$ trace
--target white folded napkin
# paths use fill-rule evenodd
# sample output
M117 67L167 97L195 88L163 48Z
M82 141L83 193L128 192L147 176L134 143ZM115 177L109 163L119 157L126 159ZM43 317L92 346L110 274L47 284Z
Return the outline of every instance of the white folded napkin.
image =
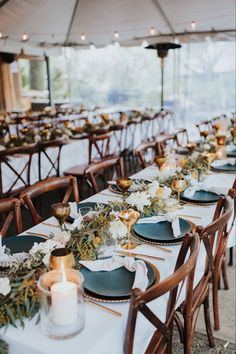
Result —
M192 197L195 193L197 191L203 190L203 191L216 193L216 194L220 195L223 194L227 194L228 190L229 189L223 186L215 186L209 185L205 182L201 182L203 183L197 183L194 185L187 188L184 192L184 196L188 198Z
M67 227L68 229L73 230L76 228L80 228L81 223L83 220L83 216L78 211L78 203L74 202L69 202L70 210L70 216L73 220L74 219L73 223L69 225L68 223Z
M179 237L179 236L181 233L179 222L179 216L174 213L167 213L161 216L155 216L144 218L138 220L137 224L141 224L156 223L163 221L167 221L171 223L172 228L174 237Z
M214 167L218 167L222 166L227 165L227 164L232 166L236 165L236 159L234 158L227 158L229 159L218 160L214 160L216 161L212 162L212 166Z
M94 261L80 261L80 263L87 268L92 271L111 271L119 268L123 266L131 272L135 272L134 282L132 287L133 289L137 288L143 291L147 288L148 282L147 272L147 268L144 261L140 260L136 260L132 257L126 257L115 256L106 259L102 259Z

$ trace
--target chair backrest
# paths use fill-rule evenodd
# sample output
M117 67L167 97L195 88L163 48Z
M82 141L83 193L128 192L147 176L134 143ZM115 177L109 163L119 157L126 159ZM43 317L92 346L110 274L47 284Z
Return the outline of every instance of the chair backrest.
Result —
M31 163L33 154L37 152L37 144L30 144L32 145L16 147L0 151L0 198L4 197L11 196L17 193L22 189L30 185L30 181ZM20 163L20 168L19 165L18 160Z
M176 132L175 136L177 145L180 146L185 146L189 143L189 139L187 129L181 129L177 132Z
M150 141L152 142L146 142L139 145L135 150L135 154L137 157L139 163L142 168L145 168L153 162L153 159L156 153L157 153L156 148L156 142L154 141Z
M165 135L161 135L156 138L156 151L157 155L161 155L165 154L165 149L166 151L167 146L171 148L173 148L175 144L176 140L175 134L163 134Z
M40 181L49 178L47 177L55 176L59 177L60 175L60 164L61 150L64 145L65 145L65 141L64 141L60 139L57 139L53 140L44 142L40 142L38 146L39 146L38 169L39 179ZM52 151L53 149L53 154L49 152ZM47 168L47 170L45 170L45 165Z
M24 205L26 205L31 215L34 224L38 224L44 219L40 216L36 210L32 200L35 198L40 196L48 192L62 189L66 190L62 201L64 204L68 202L72 193L75 202L79 202L79 195L77 181L75 177L71 176L67 176L63 177L56 177L48 178L47 180L41 181L25 189L20 195L20 199Z
M196 125L197 129L198 128L200 134L203 131L207 130L208 131L212 129L212 122L208 120L204 121L203 121L197 124Z
M5 236L10 226L14 221L16 229L18 235L21 231L22 233L22 228L21 207L21 203L19 199L15 198L7 198L3 199L0 199L0 209L1 221L2 221L0 229L0 234L3 238Z
M109 156L110 141L112 134L112 132L106 132L108 133L96 134L91 134L89 137L89 164L96 161L97 160L101 160Z
M214 269L214 265L217 259L221 258L225 253L228 237L228 233L227 229L229 220L230 220L233 213L233 199L229 196L225 196L227 197L222 197L218 200L212 222L205 227L199 226L197 228L200 238L203 243L205 247L206 252L205 269L205 275L208 275L208 281ZM207 286L207 282L205 285Z
M114 176L114 172L116 172L117 177L124 177L124 165L123 158L118 156L114 156L116 157L107 158L97 162L91 164L85 171L85 175L88 181L95 193L99 193L99 188L96 179L99 175L104 174L105 180L106 181L113 178Z
M184 239L178 256L174 272L172 275L143 292L138 289L134 289L131 297L126 332L124 347L124 354L132 354L135 334L135 330L138 313L141 312L148 321L155 327L155 331L151 339L145 352L145 354L149 354L164 353L172 339L172 335L173 319L176 305L179 295L183 288L183 285L186 281L186 301L191 303L192 299L192 291L195 267L199 250L199 238L197 234L192 235L187 234ZM163 323L157 316L147 305L150 302L168 293L169 293L169 298L167 308L165 321Z

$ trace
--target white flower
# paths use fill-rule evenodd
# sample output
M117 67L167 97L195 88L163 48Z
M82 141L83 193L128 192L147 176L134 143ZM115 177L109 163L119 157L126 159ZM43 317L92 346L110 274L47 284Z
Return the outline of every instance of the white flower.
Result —
M34 243L33 247L30 249L29 253L30 255L34 255L38 252L40 252L44 254L50 253L52 249L57 248L64 247L63 245L58 242L57 242L52 239L50 239L45 242L38 243Z
M166 186L164 186L163 190L162 199L168 199L170 196L172 191L171 188L170 188Z
M42 259L42 261L46 267L47 265L48 267L50 258L50 253L46 254Z
M196 151L194 151L191 156L193 160L194 159L197 159L200 155L200 153Z
M159 187L159 182L157 180L153 181L150 185L149 183L149 187L148 191L151 197L151 198L155 198L157 194L157 191Z
M4 296L8 295L11 291L11 288L9 278L5 277L1 278L0 279L0 294L2 294Z
M71 236L70 235L67 231L63 231L53 236L53 241L55 241L65 246L69 241Z
M109 232L113 239L120 239L124 238L127 234L127 227L122 221L118 220L115 220L111 222L109 228Z
M203 148L206 150L210 150L211 147L210 144L206 143L203 145Z
M126 200L126 201L129 205L136 206L139 211L143 211L143 209L145 206L149 206L151 205L150 196L148 193L144 192L135 192L137 193L132 193Z

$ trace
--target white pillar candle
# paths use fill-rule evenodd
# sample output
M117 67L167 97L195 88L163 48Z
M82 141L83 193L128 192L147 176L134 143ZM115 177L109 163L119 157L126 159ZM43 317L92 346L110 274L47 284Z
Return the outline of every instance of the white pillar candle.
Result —
M51 287L52 311L52 318L53 322L57 325L61 325L65 326L71 324L76 320L77 314L77 285L74 283L66 280L66 275L64 270L62 270L62 281L54 284Z

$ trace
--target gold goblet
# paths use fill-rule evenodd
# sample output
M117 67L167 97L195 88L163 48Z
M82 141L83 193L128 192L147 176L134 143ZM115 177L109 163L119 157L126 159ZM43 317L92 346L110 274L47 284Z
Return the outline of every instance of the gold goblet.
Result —
M189 152L192 153L196 147L196 144L194 143L188 143L186 146Z
M202 131L200 132L200 136L202 136L206 141L207 136L209 135L209 131L207 130Z
M54 249L51 253L49 263L50 268L52 269L73 268L74 266L74 258L73 254L70 249L66 248L57 248L59 249Z
M70 214L70 208L69 204L65 203L56 203L58 204L53 204L51 207L52 214L58 221L60 225L62 225L64 224L66 219Z
M177 192L177 198L179 204L180 198L180 193L184 191L186 189L187 185L186 180L182 177L175 177L172 182L172 183L171 187L173 191Z
M127 177L118 177L120 178L116 178L116 183L118 187L119 187L123 194L125 194L129 188L130 188L133 182L132 179L131 179Z
M166 161L166 159L165 155L158 155L154 157L154 161L158 166L160 170L165 163Z
M127 237L127 242L121 247L129 250L135 248L136 246L137 245L130 240L131 233L131 229L134 224L138 219L140 215L141 214L133 209L129 209L127 210L123 210L119 213L119 217L122 222L126 225L128 230Z

